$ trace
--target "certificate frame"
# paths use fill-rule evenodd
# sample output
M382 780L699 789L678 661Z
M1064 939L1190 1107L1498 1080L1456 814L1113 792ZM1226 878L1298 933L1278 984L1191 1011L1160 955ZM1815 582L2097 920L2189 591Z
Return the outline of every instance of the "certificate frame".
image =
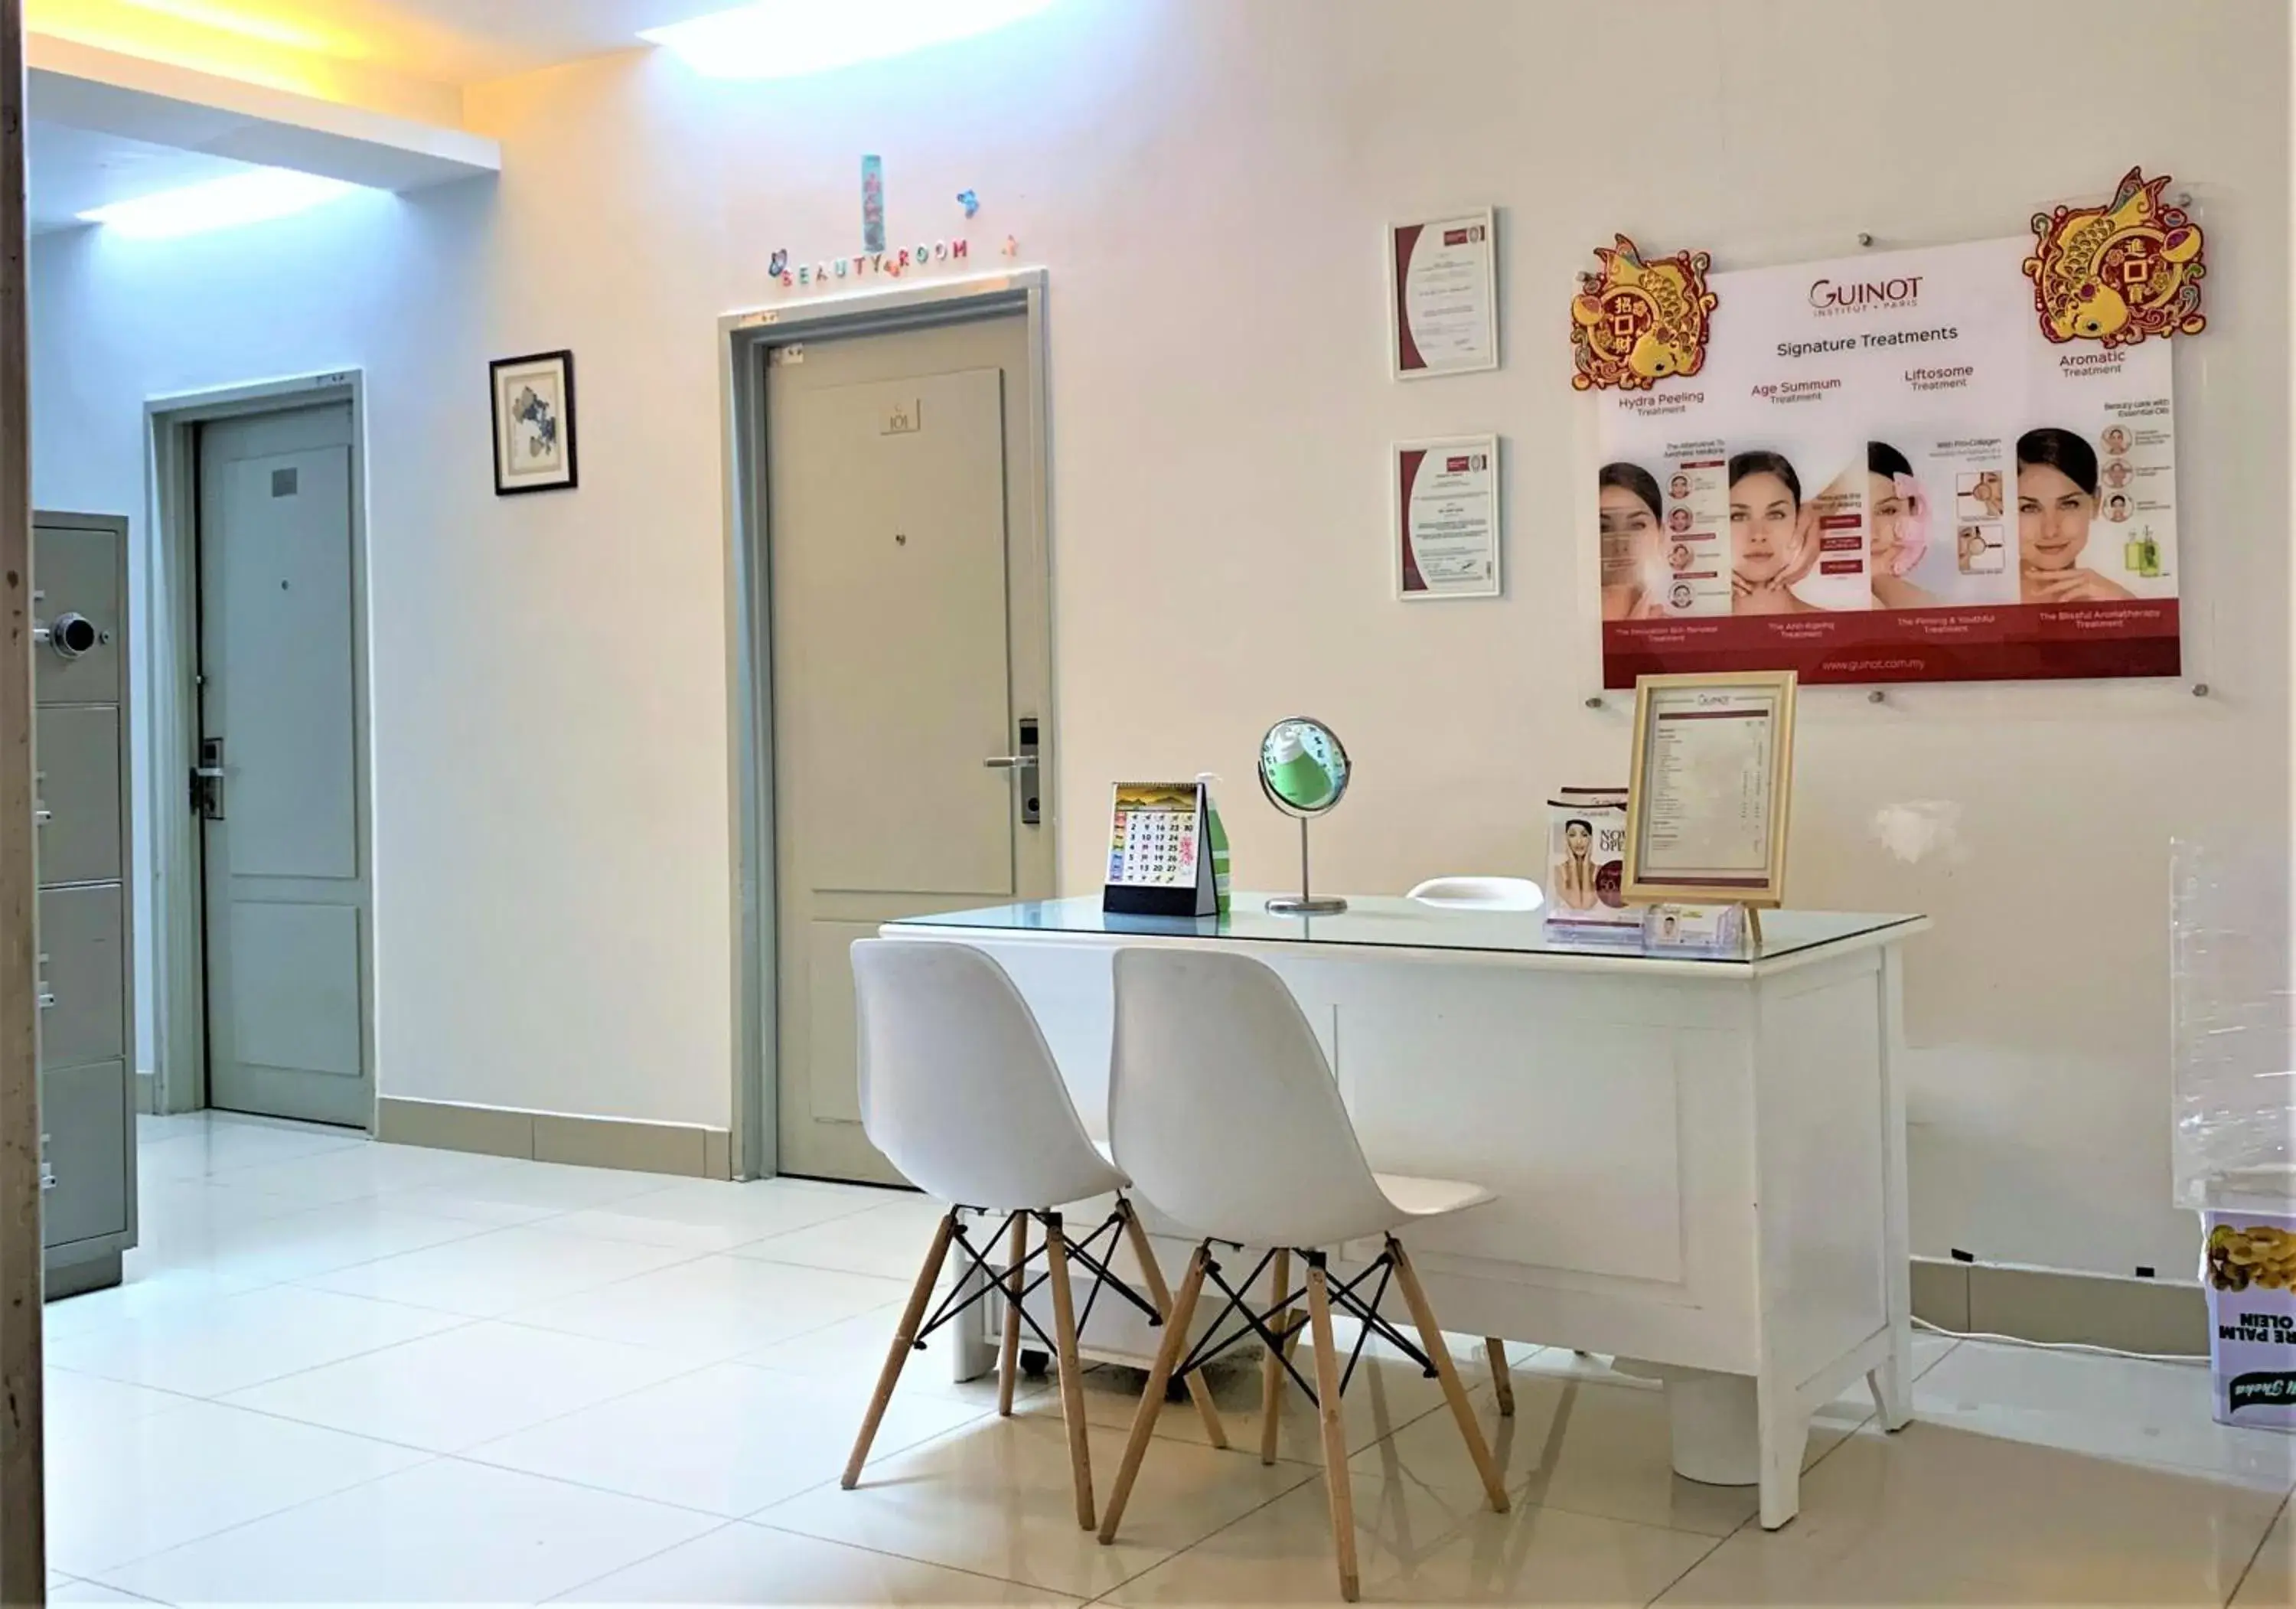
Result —
M1388 472L1391 513L1390 535L1391 579L1396 599L1408 603L1496 598L1504 595L1505 500L1500 436L1491 433L1447 436L1393 442L1389 450ZM1407 453L1448 452L1487 456L1490 490L1490 573L1488 584L1472 588L1425 585L1415 590L1406 587L1406 565L1411 551L1408 497L1404 486L1403 465Z
M1755 909L1777 907L1783 902L1791 809L1795 709L1799 677L1794 670L1645 675L1637 678L1622 895L1629 902L1740 903ZM1655 735L1654 706L1703 694L1723 696L1755 694L1771 702L1772 734L1767 777L1768 830L1762 867L1742 875L1685 878L1652 873L1644 865L1653 796L1651 756Z
M1383 233L1388 291L1388 353L1391 380L1414 381L1496 370L1501 366L1495 208L1485 206L1389 221ZM1481 228L1480 259L1484 289L1482 341L1487 358L1472 362L1406 365L1405 277L1398 238L1404 231L1433 227L1447 224Z

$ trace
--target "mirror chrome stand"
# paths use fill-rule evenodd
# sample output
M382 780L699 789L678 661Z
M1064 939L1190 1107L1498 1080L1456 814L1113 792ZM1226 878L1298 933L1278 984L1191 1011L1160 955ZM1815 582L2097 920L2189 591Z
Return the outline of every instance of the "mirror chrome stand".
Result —
M1335 896L1312 896L1309 871L1308 835L1308 817L1303 816L1299 818L1300 834L1301 890L1298 896L1278 896L1268 899L1266 907L1272 915L1303 915L1335 914L1348 909L1347 899Z

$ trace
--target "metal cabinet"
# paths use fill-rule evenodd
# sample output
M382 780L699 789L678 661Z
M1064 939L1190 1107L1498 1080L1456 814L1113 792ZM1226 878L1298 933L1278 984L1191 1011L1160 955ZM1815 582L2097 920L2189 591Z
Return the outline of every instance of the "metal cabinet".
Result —
M123 1252L135 1243L133 965L128 868L130 777L127 620L127 521L117 517L38 513L34 518L35 744L44 1223L48 1298L70 1295L119 1283Z

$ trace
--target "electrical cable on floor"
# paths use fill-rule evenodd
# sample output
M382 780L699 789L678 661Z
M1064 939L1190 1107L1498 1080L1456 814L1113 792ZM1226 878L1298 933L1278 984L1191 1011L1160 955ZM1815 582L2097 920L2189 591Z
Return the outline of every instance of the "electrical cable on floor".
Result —
M2210 1360L2206 1354L2161 1354L2139 1352L2080 1342L2048 1342L1996 1334L1954 1332L1917 1318L1912 1321L1915 1329L1957 1341L1975 1341L2036 1350L2071 1352L2159 1363L2206 1366Z

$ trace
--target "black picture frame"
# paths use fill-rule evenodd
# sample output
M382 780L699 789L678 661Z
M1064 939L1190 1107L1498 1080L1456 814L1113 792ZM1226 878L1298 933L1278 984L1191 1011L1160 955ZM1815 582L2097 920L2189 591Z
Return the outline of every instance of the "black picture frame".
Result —
M578 488L578 467L574 356L570 349L558 349L492 360L489 364L490 438L496 496L502 497ZM561 402L558 428L562 439L562 471L520 477L506 462L506 442L504 427L505 374L540 368L554 368Z

